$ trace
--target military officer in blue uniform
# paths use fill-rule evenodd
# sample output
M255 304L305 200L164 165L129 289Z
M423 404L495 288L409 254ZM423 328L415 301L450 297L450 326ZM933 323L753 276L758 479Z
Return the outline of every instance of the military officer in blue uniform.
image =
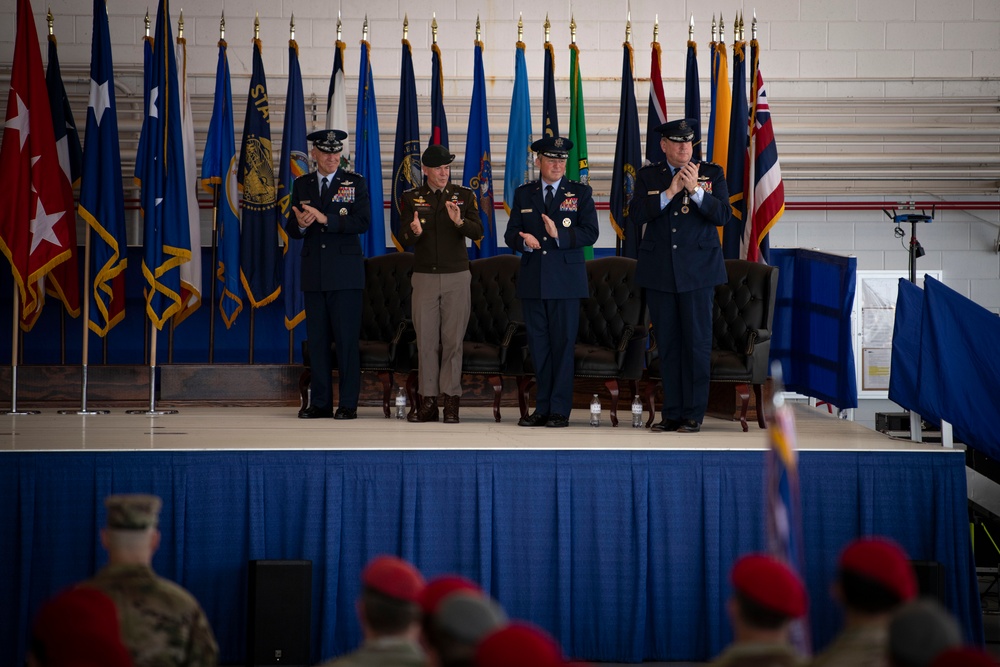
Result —
M367 183L362 176L339 167L346 132L336 129L316 131L307 136L312 143L311 156L317 165L317 171L296 179L293 185L291 202L294 219L288 218L285 229L291 238L302 238L301 285L303 291L312 370L310 406L298 412L300 418L356 419L360 385L360 360L359 345L365 278L364 259L359 235L369 230L371 216ZM331 341L336 344L339 380L339 408L333 413L331 380L332 364Z
M651 428L655 431L699 432L707 407L709 390L714 290L727 276L717 229L725 224L731 214L725 176L720 166L705 162L691 162L695 120L682 119L665 123L658 128L666 161L644 167L638 173L629 215L629 233L639 242L627 244L638 260L635 277L636 284L645 289L651 320L659 351L664 398L662 420Z
M535 411L518 422L519 426L566 427L572 406L574 371L574 347L578 331L581 299L588 296L588 285L583 248L594 244L600 232L591 187L565 178L566 161L573 142L561 137L546 137L533 143L540 179L521 186L515 191L505 238L506 245L522 254L516 292L522 302L529 347L535 371L537 390Z

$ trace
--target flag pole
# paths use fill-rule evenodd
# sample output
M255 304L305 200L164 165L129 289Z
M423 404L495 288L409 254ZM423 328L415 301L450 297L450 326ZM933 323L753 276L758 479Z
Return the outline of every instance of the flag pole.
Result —
M210 287L209 322L209 339L208 364L214 364L215 316L216 273L218 245L218 213L220 198L220 190L224 183L213 188L213 203L211 249ZM220 44L225 38L225 20L223 11L220 18Z
M11 409L0 411L0 415L36 415L41 413L37 410L18 410L17 405L17 377L19 346L19 331L18 327L19 321L19 296L18 287L16 283L13 286L13 315L12 319L13 325L12 343L11 364Z
M126 414L153 416L166 415L179 413L174 409L157 409L155 399L156 377L156 372L157 366L156 361L157 335L158 329L150 318L151 329L150 342L150 372L149 376L150 398L148 410L138 409L134 409L126 410Z
M81 402L81 406L79 410L66 409L57 411L59 414L92 415L102 415L111 413L106 409L88 410L87 405L88 381L89 337L90 271L90 227L87 223L84 232L84 284L83 295L84 299L82 305L84 317L82 329Z

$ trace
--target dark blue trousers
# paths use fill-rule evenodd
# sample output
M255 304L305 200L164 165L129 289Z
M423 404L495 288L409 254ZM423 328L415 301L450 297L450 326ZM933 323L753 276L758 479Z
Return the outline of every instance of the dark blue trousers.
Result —
M363 289L328 291L304 291L307 332L311 362L311 405L319 409L332 409L332 377L333 356L331 352L331 342L335 342L339 382L339 408L357 408L360 390L360 360L359 345L363 300Z
M580 298L554 299L529 299L521 299L529 347L534 367L537 387L536 411L541 414L558 414L568 417L572 408L574 372L574 350L579 326Z

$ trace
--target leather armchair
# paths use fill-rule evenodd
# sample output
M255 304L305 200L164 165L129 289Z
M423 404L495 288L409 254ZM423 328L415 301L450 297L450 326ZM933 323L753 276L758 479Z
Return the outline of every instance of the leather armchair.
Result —
M412 289L410 281L413 263L413 254L406 252L396 252L365 259L366 280L359 345L361 371L375 371L381 381L383 390L382 402L384 417L389 418L395 372L408 373L416 360L411 360L407 343L410 335L410 306ZM305 406L311 373L307 339L302 344L303 362L306 367L300 377L299 386L303 406ZM336 355L333 368L337 367ZM333 345L334 354L337 348Z

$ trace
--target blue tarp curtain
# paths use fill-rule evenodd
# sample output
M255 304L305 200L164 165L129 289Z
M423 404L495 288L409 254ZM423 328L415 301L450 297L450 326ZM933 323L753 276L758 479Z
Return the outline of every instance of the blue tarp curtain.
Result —
M856 287L856 258L839 256L803 249L783 249L771 248L771 264L779 268L778 299L774 315L771 343L771 360L781 362L783 379L786 389L830 403L844 409L858 407L857 383L851 329L851 319Z
M529 620L553 632L570 655L590 661L707 661L732 639L723 604L730 593L728 571L739 554L765 548L764 455L762 451L538 451L343 451L207 452L0 453L1 522L0 567L0 665L22 665L31 621L42 601L62 588L88 577L105 561L97 535L105 520L102 498L113 492L154 492L165 499L160 525L164 537L153 568L191 590L204 606L220 643L222 663L243 663L248 559L305 559L313 561L313 663L352 649L361 638L354 607L362 565L375 554L394 553L411 560L429 577L453 571L479 581L515 617ZM967 525L964 456L959 452L802 452L800 457L807 587L815 648L823 648L843 622L828 592L839 551L850 538L879 533L898 540L913 558L944 563L948 607L959 617L969 640L982 642L983 629Z
M996 353L1000 344L1000 318L929 276L924 276L924 291L905 280L900 280L893 337L889 398L903 407L915 411L932 422L950 422L958 439L995 459L1000 459L1000 433L992 423L1000 413L1000 356Z

